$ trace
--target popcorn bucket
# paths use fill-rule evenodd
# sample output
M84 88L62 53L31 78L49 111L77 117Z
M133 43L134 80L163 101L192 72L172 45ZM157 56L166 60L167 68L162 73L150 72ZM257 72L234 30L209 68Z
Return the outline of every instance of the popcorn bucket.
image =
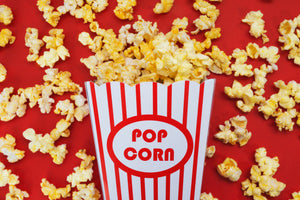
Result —
M201 84L189 81L176 82L169 86L153 82L141 83L133 87L117 82L111 82L98 86L92 82L86 82L86 87L95 144L104 200L169 200L182 199L187 200L200 199L202 177L204 164L207 138L215 80L208 80Z

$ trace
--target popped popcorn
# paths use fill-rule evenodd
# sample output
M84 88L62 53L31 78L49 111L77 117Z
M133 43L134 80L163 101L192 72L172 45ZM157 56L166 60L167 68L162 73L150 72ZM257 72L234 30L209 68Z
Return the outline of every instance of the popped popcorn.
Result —
M216 149L217 148L213 145L212 145L206 148L206 157L208 158L212 158L214 156Z
M214 64L208 67L213 73L220 74L224 74L229 75L233 72L232 71L230 67L230 61L231 57L226 55L225 52L221 51L217 46L212 46L212 51L205 54L212 58L214 62Z
M7 73L7 71L3 64L0 63L0 82L2 82L6 79Z
M242 18L242 22L246 23L251 26L249 31L250 35L254 36L255 38L262 37L263 41L263 43L265 43L269 41L269 39L265 33L268 31L264 30L265 22L262 18L263 16L262 12L260 10L256 11L251 11L248 13L247 14L243 20Z
M296 65L300 65L300 50L299 46L300 42L300 32L299 23L300 15L299 15L292 20L289 20L285 19L285 20L281 22L278 30L281 35L278 39L279 42L283 43L283 45L280 49L285 50L289 51L288 58L289 59L293 59L293 60Z
M69 184L64 187L60 188L56 188L55 185L54 185L48 181L46 180L48 179L43 178L41 184L40 183L42 193L43 193L46 197L47 195L50 200L54 200L62 198L66 198L72 195L70 193L71 189L71 188Z
M29 54L27 57L27 61L31 62L36 61L39 57L39 53L41 48L44 44L43 40L39 39L38 38L38 29L34 28L28 28L26 29L25 38L25 46L28 47L29 47Z
M213 5L206 1L202 0L196 0L193 5L193 7L195 10L199 10L202 15L200 15L197 19L193 21L194 25L198 28L196 30L192 32L192 34L196 34L200 31L207 30L215 27L215 23L220 13L220 11Z
M157 14L166 13L170 11L173 6L174 0L161 0L161 2L160 3L156 3L155 8L154 7L153 12Z
M299 200L300 198L300 192L293 192L292 195L293 199L288 199L291 200Z
M200 199L201 200L218 200L218 198L214 198L212 194L210 193L203 192L202 194L201 192Z
M96 200L100 199L101 196L99 190L96 188L94 183L91 183L87 185L85 184L78 184L77 186L77 190L79 191L74 191L72 194L72 199L75 200Z
M5 155L7 156L7 158L8 162L13 163L18 161L22 159L24 156L25 151L20 150L16 149L15 150L16 143L15 139L12 135L8 134L6 134L5 137L0 137L0 152Z
M5 25L9 25L13 19L13 16L11 8L5 5L0 5L0 23L3 23Z
M19 177L16 175L11 173L11 170L7 169L5 169L5 165L1 162L0 163L0 187L3 187L7 185L15 185L19 184Z
M248 142L251 137L252 133L250 132L246 129L247 123L247 118L244 116L238 116L240 115L233 117L228 120L225 121L225 125L219 125L220 132L219 130L219 132L215 134L215 138L219 139L220 140L225 144L230 143L231 145L235 145L237 143L241 144L240 145L240 146L244 146ZM233 126L233 131L232 129Z
M65 144L62 144L58 146L55 146L54 143L56 138L52 138L50 134L48 134L48 133L44 135L40 134L36 134L34 129L30 128L27 128L23 133L24 138L28 140L30 140L30 142L28 146L30 150L34 153L38 151L42 153L49 153L52 158L54 163L57 164L62 164L63 160L64 160L65 156L68 152Z
M132 16L133 11L133 7L136 6L136 0L117 0L118 5L116 7L114 10L115 15L120 19L124 20L125 19L132 20L133 18L133 14Z
M15 36L12 36L12 32L8 29L4 28L6 29L1 29L0 34L0 47L4 47L8 44L13 44L15 40Z
M67 180L70 184L71 182L71 187L74 187L80 184L80 183L90 181L92 178L93 171L92 166L93 168L93 163L92 163L95 158L94 156L88 155L86 154L86 150L82 149L83 150L79 150L76 154L76 157L82 159L80 166L74 168L74 172L67 177Z
M229 179L229 180L234 182L238 181L240 177L242 172L238 167L236 161L234 159L230 158L227 157L222 163L217 166L217 170L220 175L224 177Z
M250 171L250 179L246 179L246 180L242 182L242 188L245 196L253 196L253 199L267 199L262 194L266 194L272 197L276 197L280 195L281 191L285 189L286 185L281 182L276 180L273 176L276 172L279 166L279 161L278 157L271 158L267 156L266 148L262 147L257 149L256 148L255 160L259 165L253 165Z
M25 198L29 198L29 194L25 191L23 191L18 188L14 185L9 185L9 193L6 194L6 200L23 200Z
M59 11L55 11L55 9L54 7L49 4L51 4L51 0L38 0L37 3L38 8L42 13L43 11L43 17L51 26L56 27L60 19L61 13Z

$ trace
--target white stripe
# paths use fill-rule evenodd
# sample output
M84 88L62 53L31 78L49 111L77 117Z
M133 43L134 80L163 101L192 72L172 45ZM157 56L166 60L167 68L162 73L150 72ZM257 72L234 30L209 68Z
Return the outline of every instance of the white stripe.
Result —
M177 170L177 171L171 174L170 179L170 200L173 200L178 199L178 195L179 183L179 170Z
M166 177L162 177L158 178L158 200L165 200L166 196Z
M151 82L146 82L142 84L140 86L141 106L141 114L153 114L153 83Z
M184 95L184 89L185 85L184 82L177 82L172 85L172 115L171 113L172 118L181 123L182 123L183 117L183 113Z
M141 187L140 178L136 176L133 176L132 174L132 178L133 192L133 199L136 200L140 200L141 198Z
M166 86L159 84L157 84L158 88L157 86L157 97L158 101L157 102L157 109L158 109L157 113L158 115L167 116L167 99L168 101L167 95L168 97L167 90L168 88Z
M130 86L126 84L125 85L125 96L126 102L127 118L129 118L137 115L136 102L136 95L135 88Z
M120 169L119 168L120 180L121 185L120 183L122 198L122 199L126 200L126 199L128 200L129 198L128 184L127 179L128 181L127 177L127 173Z
M119 82L111 82L111 90L112 102L113 110L114 124L116 125L123 120L122 113L122 103L121 99L120 84Z
M145 180L145 192L146 200L153 200L154 189L153 185L154 187L154 179L152 178L147 178L143 179Z

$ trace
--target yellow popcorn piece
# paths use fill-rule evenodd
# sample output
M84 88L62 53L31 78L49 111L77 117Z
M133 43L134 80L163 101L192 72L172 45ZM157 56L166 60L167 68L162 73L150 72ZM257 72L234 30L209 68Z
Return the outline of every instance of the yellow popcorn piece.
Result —
M193 5L193 7L195 10L199 10L202 15L200 15L197 19L193 21L194 25L198 28L196 30L192 32L192 34L196 34L200 31L211 29L215 27L215 23L220 13L220 11L213 5L206 1L202 0L196 0Z
M238 48L234 49L234 50L232 54L232 56L235 60L235 64L243 64L247 62L248 56L247 52L244 50L242 50Z
M44 178L43 177L41 184L40 183L42 193L46 196L51 200L55 200L57 199L70 197L71 195L70 193L71 189L70 185L65 186L67 187L60 188L56 188L55 185L52 184Z
M200 194L200 200L218 200L218 198L214 198L212 194L210 193L208 193L204 192Z
M251 26L249 31L250 35L254 36L255 38L262 37L263 41L263 43L265 43L269 41L269 39L266 35L265 33L268 31L264 30L265 21L262 19L263 15L261 11L259 10L257 11L251 11L248 13L247 14L243 20L242 18L242 22L246 23Z
M41 96L38 100L38 103L41 113L50 113L52 106L53 103L55 102L53 98L49 97L52 95L52 86L50 85L44 86L43 84L42 89Z
M92 23L95 18L95 13L94 15L92 7L88 4L85 4L85 5L81 7L76 9L72 12L71 13L70 11L71 15L75 16L75 18L79 19L83 19L84 21L84 23L89 23L87 22Z
M258 108L258 110L264 114L264 118L267 119L275 113L278 107L278 104L277 95L271 95L271 97L267 100L262 102Z
M115 15L120 19L125 20L125 19L132 20L133 18L133 14L132 16L133 11L133 7L136 6L136 0L117 0L118 5L116 7L114 10Z
M56 123L56 128L53 129L50 133L51 138L56 141L57 140L61 137L69 137L70 133L69 129L68 128L70 127L71 123L72 122L70 122L65 119L62 119Z
M6 200L23 200L25 198L29 198L29 194L25 191L23 191L18 188L14 185L9 185L9 193L6 194Z
M293 192L292 195L293 199L288 199L291 200L299 200L300 198L300 192Z
M232 71L230 67L230 61L231 57L226 55L225 52L221 51L217 46L212 46L212 51L205 54L211 57L214 62L214 64L213 65L208 67L211 72L218 74L225 74L229 75L233 72Z
M51 26L56 27L60 19L61 13L57 11L55 11L53 6L49 5L51 4L51 0L38 0L37 3L38 8L42 13L43 11L43 17Z
M0 63L0 82L2 82L6 79L7 71L5 67L3 67L5 66Z
M67 180L70 184L71 182L71 187L74 187L80 184L80 183L90 181L92 178L93 171L92 166L93 168L93 163L92 163L95 158L94 156L88 155L86 154L86 150L80 150L76 153L76 157L82 159L80 166L74 168L74 172L67 177Z
M278 30L281 35L285 35L289 34L294 33L297 27L297 23L293 20L288 20L286 19L280 23Z
M255 91L255 95L256 94L260 96L265 92L264 89L265 84L267 81L267 77L266 79L267 74L272 73L275 71L279 70L278 69L277 65L273 64L274 65L268 65L263 64L259 69L257 68L254 69L254 75L255 79L253 83L252 81L252 87Z
M232 64L231 67L232 71L234 71L234 76L244 76L249 77L253 76L252 65L244 64Z
M206 157L208 158L212 158L214 156L216 149L217 148L213 145L212 145L206 148Z
M242 190L244 191L244 195L247 196L253 196L253 199L267 199L266 197L262 196L262 194L266 194L272 197L276 197L280 195L281 191L285 189L286 185L272 177L276 172L278 167L279 167L279 161L278 157L271 158L267 156L266 148L262 147L257 149L256 148L255 159L258 164L259 165L253 165L250 172L251 176L250 175L250 180L248 179L242 182Z
M291 50L291 49L299 44L299 37L294 33L290 33L279 37L278 41L284 44L284 46L280 48L283 50Z
M53 158L53 162L56 164L62 164L63 160L64 160L65 156L68 152L66 149L66 145L64 144L57 146L54 145L55 140L48 133L44 135L40 134L36 134L34 129L30 128L27 128L23 133L24 138L30 141L28 148L34 153L38 151L42 153L49 153L52 158Z
M8 25L12 22L13 18L13 16L11 8L5 5L0 5L0 23L3 23L4 25Z
M260 50L259 46L255 43L248 43L248 45L246 47L246 51L248 56L253 59L257 59L258 58L260 54Z
M69 101L71 100L67 99L66 100L60 101L56 104L56 107L54 111L55 114L67 115L66 118L67 121L74 121L74 104Z
M100 199L101 196L99 190L96 188L94 183L91 183L87 185L85 184L78 184L77 186L77 190L79 191L74 191L72 194L72 199L75 200L96 200Z
M275 122L279 130L282 131L284 129L290 131L294 130L293 129L294 124L293 119L297 117L297 113L296 109L288 109L288 110L284 112L280 109L278 109L276 113L275 113L272 115L276 117Z
M300 65L300 48L298 47L294 47L289 51L288 58L289 59L294 59L294 63L298 65Z
M174 0L161 0L161 2L160 3L156 3L155 8L153 10L154 13L157 14L167 13L171 10L173 6Z
M105 9L108 5L108 1L106 0L87 0L86 2L90 5L91 5L93 11L97 13L101 12L101 11L105 10Z
M25 38L25 46L28 47L29 47L29 54L27 57L27 61L32 62L32 61L36 61L39 57L39 53L41 48L44 44L43 40L39 39L38 38L38 29L34 28L28 28L26 29Z
M0 34L0 47L4 47L8 44L13 44L15 40L15 36L12 36L12 32L8 29L4 28L6 29L1 29Z
M251 137L252 133L250 132L246 129L247 123L247 118L244 116L238 116L240 115L233 117L228 120L225 121L225 125L219 125L220 132L219 130L219 132L215 134L215 138L219 139L220 140L225 144L230 143L231 145L235 145L237 143L241 144L240 145L240 146L244 146L248 142Z
M222 163L217 166L217 170L220 175L224 177L229 179L230 181L234 182L238 181L242 172L238 167L236 161L234 159L230 158L227 157Z
M18 161L22 159L24 156L25 151L20 151L22 150L15 149L16 142L14 137L12 135L8 134L6 134L5 137L0 137L0 152L6 156L7 156L7 158L8 162L13 163Z
M18 176L11 173L11 170L7 169L5 169L5 165L1 162L0 163L0 187L3 187L7 185L15 185L19 184L19 178Z

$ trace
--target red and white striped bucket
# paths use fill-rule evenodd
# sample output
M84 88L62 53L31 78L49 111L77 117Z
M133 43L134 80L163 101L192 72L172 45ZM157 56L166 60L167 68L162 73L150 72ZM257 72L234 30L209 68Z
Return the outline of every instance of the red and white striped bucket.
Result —
M176 82L169 86L153 82L141 83L133 87L117 82L111 82L98 86L92 82L86 82L87 97L89 102L92 125L103 194L104 200L175 200L200 199L201 186L210 116L215 80L208 80L201 84L189 81Z

